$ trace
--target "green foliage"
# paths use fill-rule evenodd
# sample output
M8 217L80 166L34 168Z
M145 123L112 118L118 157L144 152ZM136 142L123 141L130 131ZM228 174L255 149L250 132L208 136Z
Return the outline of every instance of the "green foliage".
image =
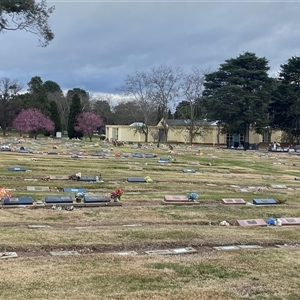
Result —
M296 141L298 144L300 141L300 57L293 57L288 60L286 64L281 65L281 69L279 75L278 86L276 90L274 91L272 100L273 100L270 111L273 118L273 126L285 131L289 142L292 143Z
M53 121L55 126L54 133L59 132L62 130L61 122L57 106L55 101L51 101L50 104L50 117L52 121Z
M31 78L30 82L28 84L28 91L24 96L22 106L24 109L35 108L39 110L44 114L48 116L49 116L50 112L49 113L50 105L50 104L48 100L46 91L42 81L41 77L37 76Z
M69 116L68 121L68 136L70 139L75 138L81 138L83 135L83 133L79 131L76 131L74 127L75 127L76 123L77 116L81 113L82 109L81 102L79 96L76 94L75 94L72 99L72 104L71 104Z
M267 115L268 111L268 107L271 97L271 80L268 76L267 71L269 70L267 58L259 58L253 53L246 52L234 59L226 60L220 67L218 71L205 75L205 89L203 93L205 97L204 105L205 105L211 119L218 120L224 126L223 133L243 133L245 136L245 141L249 143L249 131L251 127L257 132L261 132L268 123Z
M50 41L55 37L49 26L48 21L50 15L54 10L54 6L47 8L46 0L37 1L31 0L1 0L0 5L0 33L8 31L21 30L32 33L38 36L39 44L44 47L48 45Z

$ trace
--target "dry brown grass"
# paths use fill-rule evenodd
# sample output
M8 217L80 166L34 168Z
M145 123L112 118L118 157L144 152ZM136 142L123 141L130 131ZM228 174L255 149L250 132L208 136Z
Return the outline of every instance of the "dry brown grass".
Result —
M282 227L250 228L234 226L237 219L280 217L300 217L299 182L294 180L299 168L291 164L300 164L299 156L266 154L259 152L222 150L206 148L177 148L175 156L177 160L169 166L158 166L157 159L168 155L167 150L152 148L141 151L147 153L157 153L156 159L113 158L115 152L95 143L82 142L68 146L68 142L47 141L43 144L27 144L39 151L52 151L52 145L58 144L59 155L2 153L0 157L1 164L0 173L1 185L12 189L15 196L27 195L41 201L45 195L62 193L62 187L79 187L79 182L43 180L50 175L68 175L80 171L85 175L102 175L104 183L81 183L80 187L86 188L89 194L108 194L117 187L125 187L122 207L79 208L72 211L45 209L4 209L0 211L0 251L18 251L19 259L1 260L0 299L207 299L297 299L299 276L297 271L299 267L298 248L275 249L275 244L299 245L299 229L295 227ZM257 198L272 198L285 200L287 204L271 207L230 207L219 204L223 197L243 198L247 201ZM199 206L178 206L160 205L164 195L183 195L193 190L199 191ZM192 246L198 251L194 255L149 256L144 253L148 250L174 248ZM265 248L259 250L217 251L211 247L232 244L259 244ZM89 156L76 160L69 158L72 148L89 154L108 149L108 159L101 159ZM49 250L78 250L81 255L70 257L50 257ZM126 183L127 176L149 176L155 181L150 184ZM262 193L255 191L248 193L237 192L229 185L265 187ZM37 186L50 186L51 192L26 192L26 185ZM8 166L26 166L28 172L8 172ZM290 189L279 190L271 189L269 184L286 184ZM41 229L28 229L31 224L48 225L52 227ZM182 168L197 169L197 174L187 174L182 172ZM143 171L128 170L132 163L143 167ZM121 251L136 251L138 255L116 255ZM228 220L233 226L226 227L218 226L221 220ZM126 147L121 149L127 153L139 150ZM262 179L262 175L273 175L275 180ZM200 165L189 165L189 161L198 161ZM37 181L28 181L24 179L37 179ZM212 187L208 183L217 184Z

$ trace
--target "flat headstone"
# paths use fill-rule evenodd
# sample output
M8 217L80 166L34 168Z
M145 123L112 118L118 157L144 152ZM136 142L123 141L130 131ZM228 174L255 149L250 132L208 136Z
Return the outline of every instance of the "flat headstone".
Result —
M68 188L63 188L63 192L74 193L86 193L86 189L82 188L72 188L66 187Z
M16 252L0 252L0 259L6 259L13 258L17 258L18 256Z
M141 177L128 177L127 180L127 182L137 182L144 183L146 182L145 178Z
M248 220L237 220L238 225L241 226L267 226L267 224L264 219L250 219Z
M193 169L183 169L182 172L187 173L194 173L197 172Z
M49 155L58 155L58 152L51 151L46 153Z
M155 250L145 251L146 254L151 255L168 255L173 254L172 251L165 249L167 250Z
M96 182L97 181L97 177L95 176L82 176L78 181L92 182Z
M271 184L271 188L276 189L287 189L287 186L285 185L277 185L273 184L272 186Z
M113 254L124 255L135 255L139 254L135 251L125 251L123 252L119 252Z
M238 247L242 249L261 249L264 247L257 245L239 245Z
M109 202L110 200L110 198L106 196L85 196L84 198L84 202L86 203L90 203L105 202Z
M145 158L154 158L157 156L151 153L146 153L145 156Z
M268 180L274 180L275 178L275 177L270 175L269 175L262 176L263 179Z
M69 176L67 175L50 175L50 180L69 180Z
M91 156L96 156L99 157L97 156L102 157L106 155L102 152L98 153L92 153Z
M292 218L279 218L279 219L281 222L282 226L299 226L300 224L300 218L294 218L290 217Z
M51 228L51 226L47 225L28 225L28 228L31 229L38 229Z
M213 247L214 249L219 250L239 250L239 247L234 245L230 246L221 246Z
M33 198L29 197L20 197L18 198L6 198L3 200L3 204L6 205L32 205L33 203Z
M236 192L241 192L246 193L247 192L251 192L253 191L247 188L236 188L236 190L235 188Z
M276 200L272 198L269 198L265 199L253 199L253 204L258 205L272 205L277 204Z
M223 198L222 201L223 204L230 205L246 205L246 201L244 199L240 198Z
M68 256L81 255L76 251L51 251L50 254L52 256Z
M27 186L27 191L50 191L50 188L49 187L37 186Z
M30 151L28 150L19 150L16 152L21 153L30 153Z
M295 177L295 180L300 181L300 177Z
M217 184L207 183L206 186L212 186L213 187L217 186Z
M57 204L62 203L60 204L67 203L73 203L73 198L70 196L45 196L45 201L46 203Z
M223 178L234 178L234 176L230 174L225 174L224 173Z
M164 196L164 201L169 202L189 202L189 200L187 196L180 196L182 195L176 196L175 196L168 195Z
M197 252L197 250L191 247L187 247L185 248L181 248L171 249L171 251L175 254L182 254L193 253Z
M26 171L26 168L24 167L9 167L8 170L11 171Z
M133 152L132 155L132 157L137 158L143 158L144 157L143 153L137 152Z
M143 171L143 168L142 167L138 167L130 166L130 168L128 169L135 171Z

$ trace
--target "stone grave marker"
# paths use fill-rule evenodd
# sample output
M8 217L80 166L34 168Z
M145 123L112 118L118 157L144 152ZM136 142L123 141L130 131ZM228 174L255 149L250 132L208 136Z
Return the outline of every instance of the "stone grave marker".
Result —
M213 247L214 249L219 250L239 250L239 247L234 245L231 245L227 246L221 246Z
M69 203L73 203L73 198L70 196L55 196L49 195L51 196L45 196L45 202L49 204L49 203L52 204L60 204Z
M27 191L50 191L50 188L49 187L41 186L27 186Z
M77 180L79 181L92 182L96 182L97 180L97 176L82 176Z
M86 203L90 203L105 202L109 202L110 200L110 198L106 196L84 196L84 202Z
M253 204L258 205L273 205L277 204L276 200L272 198L269 198L265 199L253 199Z
M128 177L127 180L127 182L135 182L142 183L146 183L146 182L145 178L141 177Z
M20 197L16 198L5 198L3 201L3 205L32 205L33 203L33 198L31 197Z
M136 171L143 171L143 168L141 167L137 167L131 166L130 165L129 170Z
M169 250L151 250L149 251L145 251L146 254L151 255L169 255L173 253Z
M241 226L267 226L267 224L264 219L250 219L248 220L237 220L238 225Z
M265 175L261 177L264 179L267 180L275 180L275 177L270 175Z
M50 254L52 256L68 256L81 255L76 251L51 251Z
M28 228L31 229L38 229L51 228L51 226L47 225L28 225Z
M119 252L113 254L124 255L135 255L139 254L135 251L127 251L123 252Z
M24 167L9 167L8 170L11 171L26 171L26 168Z
M189 202L189 200L187 196L181 196L183 195L177 196L166 195L165 197L164 195L164 201L167 202Z
M272 183L271 188L276 189L287 189L287 186L285 185L277 185L273 184Z
M69 180L69 176L67 175L50 175L50 180Z
M239 245L238 247L242 249L261 249L264 247L257 245Z
M233 178L236 177L230 174L225 174L224 173L223 178Z
M228 205L246 205L246 203L244 199L240 198L223 198L222 201L223 204Z
M197 172L193 169L183 169L182 172L187 173L195 173Z
M144 156L144 154L139 152L133 152L132 155L132 157L137 158L143 158Z
M300 177L295 177L296 182L297 181L300 181Z
M244 193L248 192L252 192L253 191L247 188L235 188L236 193L237 192L242 192Z
M84 193L84 194L86 193L86 189L82 188L72 188L66 187L68 188L63 188L63 192L72 193Z
M18 256L16 252L0 252L0 259L6 259L13 258L17 258Z
M295 225L299 226L300 224L300 218L294 218L290 217L292 218L279 218L280 222L281 220L281 225L284 226L297 226Z
M46 153L49 155L58 155L58 152L51 151Z
M171 249L171 251L175 254L184 254L193 253L197 252L197 250L191 247L185 247L187 248L183 248Z
M206 186L213 186L211 187L217 186L217 184L207 183Z

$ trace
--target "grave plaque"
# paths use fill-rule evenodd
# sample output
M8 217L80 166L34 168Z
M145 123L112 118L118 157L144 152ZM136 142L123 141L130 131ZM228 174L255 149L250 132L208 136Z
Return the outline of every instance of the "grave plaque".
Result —
M197 172L193 169L183 169L182 171L185 173L194 173Z
M280 218L279 220L281 221L281 225L284 226L289 226L287 225L293 226L297 226L295 225L299 226L300 224L300 218Z
M86 203L90 203L105 202L109 202L110 200L110 198L106 196L85 196L84 198L84 202Z
M20 197L18 198L6 198L3 200L3 204L6 205L32 205L33 203L33 199L30 197Z
M52 256L69 256L78 255L80 254L76 251L51 251L50 254Z
M253 204L258 205L272 205L277 204L276 200L272 198L269 198L265 199L253 199Z
M45 202L47 203L56 204L73 203L73 200L71 196L45 196Z
M92 182L96 182L97 180L96 176L82 176L78 181Z
M151 250L149 251L145 251L146 254L151 255L168 255L172 254L172 251L168 250Z
M146 153L145 156L145 158L154 158L157 156L151 153Z
M300 181L300 177L295 177L296 182L297 181Z
M0 252L0 259L6 259L13 258L17 258L18 256L16 252Z
M232 245L228 246L223 246L213 247L214 249L219 250L239 250L238 246Z
M69 176L67 175L50 175L50 180L69 180Z
M246 205L246 203L244 199L240 198L223 198L222 201L223 204L232 205Z
M188 200L187 196L174 196L168 195L164 197L164 201L167 202L189 202L189 198Z
M249 220L237 220L238 225L241 226L267 226L267 224L264 219L251 219Z
M26 171L26 168L24 167L9 167L8 170L11 171Z
M27 191L50 191L50 188L49 187L35 186L27 186Z
M63 188L64 193L65 192L72 193L84 193L84 194L86 193L86 189L82 188Z
M132 155L132 157L137 158L143 158L144 156L142 153L138 152L133 152Z
M50 155L58 155L58 152L55 152L51 151L46 154Z
M133 182L144 183L146 182L145 178L141 177L128 177L127 180L127 182Z
M276 189L287 189L287 186L285 185L271 185L271 188Z
M242 249L261 249L264 247L257 245L239 245L238 247Z

